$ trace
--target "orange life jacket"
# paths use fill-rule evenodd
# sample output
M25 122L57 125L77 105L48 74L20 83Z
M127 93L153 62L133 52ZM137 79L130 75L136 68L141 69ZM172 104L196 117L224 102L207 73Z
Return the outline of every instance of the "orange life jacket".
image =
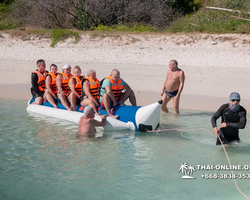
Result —
M37 80L38 88L41 92L43 92L45 91L45 79L46 73L45 71L42 75L38 70L35 71L31 73L36 73L38 77L38 82Z
M68 77L66 73L61 73L61 74L63 78L62 85L62 89L67 96L69 93L69 84L68 86L69 81L72 76L72 75L71 73Z
M51 86L52 91L56 96L57 92L56 80L58 73L56 74L49 72L46 76L46 77L49 76L51 77L51 83L50 88Z
M105 78L108 78L110 80L111 84L111 89L113 93L116 100L117 101L119 97L120 96L122 91L124 88L124 86L123 86L121 78L119 80L117 83L110 77L112 76L109 76Z
M82 94L82 81L83 77L82 76L79 78L75 76L70 77L73 79L75 79L76 83L75 84L75 89L77 93L81 96Z
M83 79L83 83L82 84L86 81L84 80L88 80L90 85L90 92L92 96L93 96L95 100L99 100L100 97L99 92L99 81L97 78L96 81L93 79L89 77L85 77L85 79Z

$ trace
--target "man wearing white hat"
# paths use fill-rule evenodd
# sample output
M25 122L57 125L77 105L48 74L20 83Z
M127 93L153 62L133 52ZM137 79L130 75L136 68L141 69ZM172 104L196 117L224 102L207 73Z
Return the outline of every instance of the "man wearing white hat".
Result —
M58 97L60 100L63 106L68 110L72 110L69 106L68 102L67 101L67 97L69 93L69 85L68 85L71 75L72 77L71 70L71 66L67 64L63 66L62 73L57 75L57 79L56 83L58 91Z
M216 112L211 119L211 122L214 129L214 134L219 136L224 144L226 144L235 141L239 142L240 141L239 134L239 129L244 129L246 124L247 119L246 118L246 112L245 108L240 105L240 94L236 92L232 92L230 95L229 100L231 102L222 105ZM216 121L220 116L221 118L221 123L219 131L217 127ZM217 140L216 145L220 145L221 144L219 139L217 136Z

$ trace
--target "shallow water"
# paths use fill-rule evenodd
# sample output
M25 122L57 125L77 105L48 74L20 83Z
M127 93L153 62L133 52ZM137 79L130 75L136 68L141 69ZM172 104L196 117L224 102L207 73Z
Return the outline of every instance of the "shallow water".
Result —
M0 199L18 199L22 200L33 199L61 199L89 199L93 200L102 199L119 199L123 200L132 199L229 199L245 199L237 190L232 179L207 179L201 178L201 174L212 173L231 173L225 169L220 171L212 170L198 170L196 165L228 165L226 157L222 147L215 145L215 136L211 135L205 130L191 131L191 129L205 128L212 132L210 120L213 113L200 111L182 110L180 116L161 114L161 129L186 129L182 130L163 131L158 133L141 133L128 131L104 133L103 137L82 141L76 138L77 126L64 121L39 118L35 118L26 113L27 101L17 100L0 99ZM241 143L235 148L228 148L227 151L232 164L249 165L250 145L250 128L247 123L246 129L240 131ZM179 172L180 165L185 162L195 167L196 171L191 175L197 179L181 179L183 174ZM236 179L239 187L245 195L250 196L250 188L249 179ZM250 173L250 169L246 171L237 171L234 173Z

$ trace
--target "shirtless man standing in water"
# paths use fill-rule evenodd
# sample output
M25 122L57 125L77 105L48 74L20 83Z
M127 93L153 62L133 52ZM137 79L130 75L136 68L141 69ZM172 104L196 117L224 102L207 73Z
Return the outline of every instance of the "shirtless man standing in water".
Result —
M105 126L106 122L106 119L107 115L102 115L102 121L94 120L95 114L93 107L89 106L86 106L84 110L84 115L80 118L78 130L78 137L81 138L81 139L95 136L96 131L95 127L98 126Z
M178 64L176 60L171 60L169 63L169 67L170 69L168 70L166 79L163 85L162 91L161 94L163 102L162 107L162 111L166 113L168 113L169 112L167 108L167 104L173 97L173 107L175 114L179 114L179 107L180 95L183 89L185 77L184 72L179 67L178 69Z

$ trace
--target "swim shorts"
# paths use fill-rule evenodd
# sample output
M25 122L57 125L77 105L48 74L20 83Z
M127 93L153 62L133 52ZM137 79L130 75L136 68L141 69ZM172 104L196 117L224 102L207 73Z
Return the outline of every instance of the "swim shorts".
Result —
M177 95L178 91L179 90L177 90L173 92L169 92L165 89L164 93L168 95L170 97L175 97Z
M44 93L43 92L41 96L41 94L37 94L33 89L31 89L31 93L34 98L41 97L43 97Z

